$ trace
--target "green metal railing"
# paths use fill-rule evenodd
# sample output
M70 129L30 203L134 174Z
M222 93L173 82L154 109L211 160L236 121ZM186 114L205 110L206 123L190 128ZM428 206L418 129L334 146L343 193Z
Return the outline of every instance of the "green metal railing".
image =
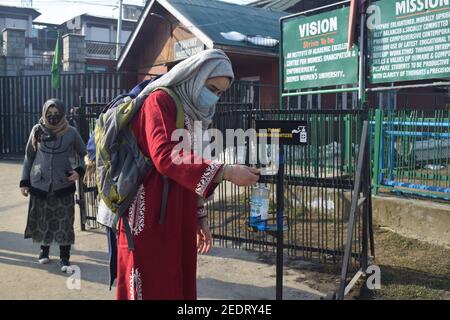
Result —
M373 172L373 185L374 191L387 190L408 195L415 195L438 199L450 200L450 113L446 110L430 111L416 110L384 111L379 109L375 111L372 123L374 129Z

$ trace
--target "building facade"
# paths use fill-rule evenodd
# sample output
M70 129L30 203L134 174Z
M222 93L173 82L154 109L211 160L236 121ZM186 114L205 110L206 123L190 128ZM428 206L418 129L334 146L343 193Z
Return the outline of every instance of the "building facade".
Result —
M213 0L157 0L148 2L136 29L133 33L118 62L118 70L137 73L139 75L137 81L152 75L164 73L171 69L176 63L202 50L209 48L223 49L231 59L237 81L255 84L248 87L238 94L252 96L252 100L264 107L276 107L278 103L278 64L279 18L288 13L232 4Z
M0 75L14 75L49 74L56 44L57 35L59 31L63 37L68 34L82 36L85 57L82 59L85 65L82 72L115 72L117 53L117 19L96 16L85 14L75 17L61 24L56 24L34 21L41 13L31 8L24 8L5 6L0 6L0 42L1 46L0 55ZM124 5L120 44L119 45L119 52L124 46L135 27L137 19L140 15L142 7L133 5ZM12 31L3 34L3 29ZM22 54L22 41L25 46ZM7 45L7 35L9 35L9 44ZM11 45L16 47L13 51Z

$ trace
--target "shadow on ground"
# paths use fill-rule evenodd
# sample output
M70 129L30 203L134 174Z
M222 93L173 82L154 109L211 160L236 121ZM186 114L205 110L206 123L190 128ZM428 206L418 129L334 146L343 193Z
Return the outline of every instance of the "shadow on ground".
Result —
M59 260L59 246L52 246L50 252L51 263L44 265L40 265L37 261L37 257L40 249L38 244L33 244L31 240L23 238L23 234L2 231L0 234L0 264L7 264L20 267L38 269L47 271L58 276L67 277L67 275L61 272L58 264ZM72 247L71 254L72 256L71 263L80 267L83 280L103 284L109 284L109 270L107 253L98 251L82 251ZM83 257L82 262L78 257Z
M276 287L274 286L263 287L263 286L227 282L216 279L208 278L199 278L197 281L197 286L199 294L198 298L202 299L206 298L211 299L225 300L229 299L244 300L274 300L276 297ZM319 299L319 296L295 288L284 286L283 291L284 296L288 296L291 299L299 299L303 300L307 299L311 300L315 300Z

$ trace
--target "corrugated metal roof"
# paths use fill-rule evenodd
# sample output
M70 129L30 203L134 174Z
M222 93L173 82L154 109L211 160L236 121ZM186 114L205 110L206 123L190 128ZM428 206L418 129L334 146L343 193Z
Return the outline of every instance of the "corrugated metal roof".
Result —
M149 0L136 26L125 47L122 51L117 64L118 70L127 63L131 51L136 50L136 43L137 39L143 40L140 37L143 26L148 20L152 12L153 5L157 3L167 10L198 38L209 47L221 47L226 50L231 47L252 53L259 53L270 56L277 55L278 51L278 45L274 47L255 45L249 42L232 41L225 38L221 35L221 32L225 33L233 31L241 33L248 36L258 36L269 37L280 40L279 19L289 14L287 12L275 11L267 9L245 6L214 0Z
M257 0L246 5L262 8L265 8L273 10L287 11L291 12L295 12L299 10L306 10L341 1L342 0Z
M245 35L258 35L271 37L280 40L279 23L279 19L289 13L239 5L213 0L167 0L170 4L192 23L194 27L200 30L204 33L216 44L255 48L263 50L273 50L275 48L258 46L245 42L232 41L224 38L220 33L223 32L237 31Z
M288 10L297 4L303 1L304 0L257 0L259 1L252 2L247 5L252 6L263 8L269 8L273 10L279 10L286 11Z
M286 11L294 6L299 3L303 1L304 0L292 0L288 1L280 1L276 8L277 10L281 10Z

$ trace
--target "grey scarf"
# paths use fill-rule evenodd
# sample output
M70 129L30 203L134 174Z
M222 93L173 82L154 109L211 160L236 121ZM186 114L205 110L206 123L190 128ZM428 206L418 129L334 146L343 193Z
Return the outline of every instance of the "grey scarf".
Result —
M234 77L230 60L222 50L210 49L201 52L179 63L171 70L159 79L151 83L141 92L139 96L150 94L156 87L172 87L179 96L183 103L185 112L188 115L195 121L201 121L203 129L206 129L210 124L214 115L215 107L209 108L204 108L198 107L198 101L200 93L206 82L209 78L224 76L230 78L230 83L233 81Z

